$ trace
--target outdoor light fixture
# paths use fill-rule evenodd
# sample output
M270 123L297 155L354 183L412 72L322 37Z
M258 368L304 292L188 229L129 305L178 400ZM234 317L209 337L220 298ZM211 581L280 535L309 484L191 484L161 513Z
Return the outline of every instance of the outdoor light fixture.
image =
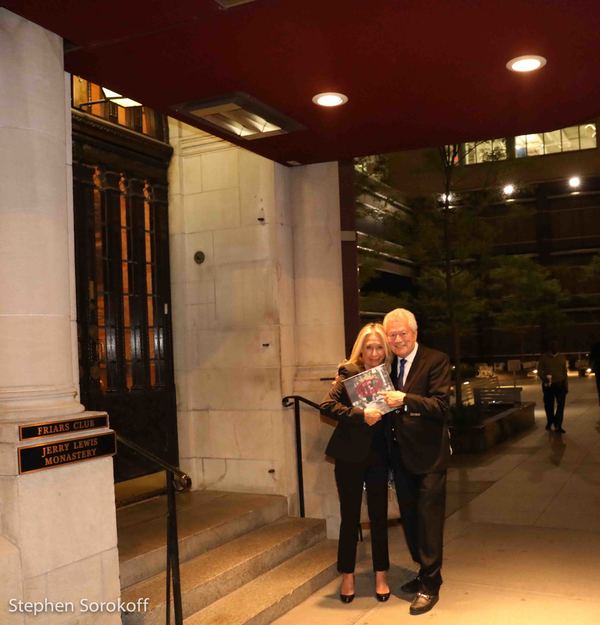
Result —
M348 97L342 93L332 92L324 92L316 95L311 99L316 104L326 107L335 107L344 104L348 101Z
M506 196L510 196L515 192L515 188L513 184L508 184L503 187L503 194Z
M142 106L142 104L136 101L129 98L125 97L118 93L104 87L101 88L106 99L118 105L126 108Z
M83 102L78 105L78 109L87 106L91 106L97 104L101 104L109 102L113 103L125 108L140 107L144 105L136 101L126 97L105 87L101 87L104 97L103 99Z
M507 62L506 66L509 70L522 73L531 72L542 68L547 62L543 56L535 55L523 55L514 58Z
M581 180L579 176L574 176L570 178L569 178L568 182L569 186L570 187L575 189L580 187L581 183Z

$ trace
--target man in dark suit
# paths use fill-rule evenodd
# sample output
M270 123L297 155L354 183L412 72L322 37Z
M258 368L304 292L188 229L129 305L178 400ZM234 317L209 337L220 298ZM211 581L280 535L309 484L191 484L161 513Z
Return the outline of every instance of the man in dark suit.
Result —
M391 375L396 390L385 393L386 402L393 410L386 415L386 429L396 490L406 542L412 558L420 567L416 578L403 585L401 590L415 595L410 607L410 614L421 614L427 612L438 602L441 577L446 488L446 470L450 454L448 419L450 380L450 367L447 355L417 343L417 324L414 315L406 309L396 309L386 315L383 325L394 357Z

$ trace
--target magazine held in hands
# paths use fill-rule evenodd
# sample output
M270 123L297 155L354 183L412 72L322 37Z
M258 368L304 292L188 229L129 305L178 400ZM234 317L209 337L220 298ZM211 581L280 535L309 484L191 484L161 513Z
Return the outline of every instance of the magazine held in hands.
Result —
M380 392L394 390L391 379L384 365L382 364L343 380L343 383L353 406L362 408L371 407L377 408L384 413L388 412L392 410L380 395Z

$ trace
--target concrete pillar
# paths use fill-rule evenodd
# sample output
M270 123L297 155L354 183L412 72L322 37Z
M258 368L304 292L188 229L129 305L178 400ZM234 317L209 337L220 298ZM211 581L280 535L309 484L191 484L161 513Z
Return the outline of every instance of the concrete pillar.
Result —
M5 10L0 8L0 170L0 456L1 544L3 575L11 584L0 583L0 623L120 623L119 613L80 614L80 600L115 600L119 594L116 528L111 457L105 457L18 475L17 448L30 444L19 440L19 425L46 423L85 416L78 395L73 239L70 116L68 81L63 69L63 46L61 38ZM73 602L73 609L61 614L47 610L35 617L22 611L9 612L9 599L28 601ZM37 444L51 443L64 437L45 436L32 441Z
M329 380L336 375L338 363L344 358L344 317L341 242L339 175L337 162L292 168L290 190L293 219L295 324L296 340L296 371L293 393L319 403L331 384ZM303 457L306 509L307 516L326 518L328 537L337 537L339 530L339 506L333 473L333 464L325 460L324 451L333 430L333 423L326 423L314 409L305 406L302 411Z
M77 380L74 376L73 349L76 334L73 289L73 243L69 231L72 214L70 110L66 105L62 42L60 38L2 9L0 48L0 69L3 88L0 104L0 285L0 344L3 348L0 363L0 418L19 415L20 420L33 420L41 416L73 414L84 410L77 398Z

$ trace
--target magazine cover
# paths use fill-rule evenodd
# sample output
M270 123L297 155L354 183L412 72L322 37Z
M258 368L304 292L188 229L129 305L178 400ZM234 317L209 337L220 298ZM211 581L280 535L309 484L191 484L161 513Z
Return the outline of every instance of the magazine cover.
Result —
M383 412L389 412L391 409L380 396L381 391L394 390L390 377L384 365L383 364L367 370L349 378L343 380L345 387L353 406L357 407L366 408L367 406L379 408Z

